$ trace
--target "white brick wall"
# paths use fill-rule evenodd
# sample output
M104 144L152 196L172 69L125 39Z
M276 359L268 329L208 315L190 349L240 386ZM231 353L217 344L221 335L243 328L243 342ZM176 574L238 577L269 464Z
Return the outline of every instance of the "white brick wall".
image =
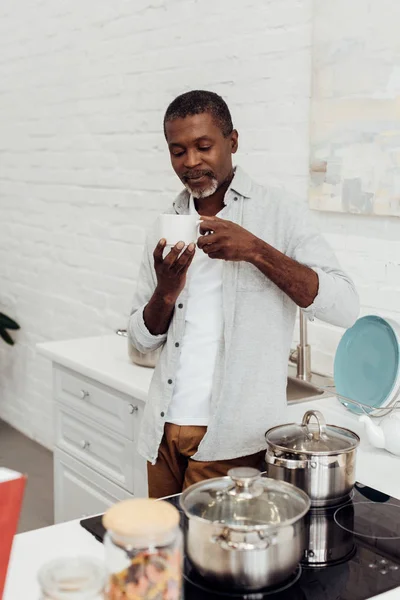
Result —
M49 362L35 355L35 342L107 333L125 325L138 271L144 230L180 188L171 171L162 132L162 115L169 101L180 92L194 88L213 89L227 98L240 134L241 149L237 159L258 181L284 184L306 199L307 190L312 8L310 0L243 0L234 8L231 0L113 0L58 0L18 0L0 5L0 308L18 320L22 326L13 349L0 344L0 416L45 445L52 447L51 378ZM346 266L360 285L364 313L384 308L387 313L395 314L400 301L399 249L396 235L398 222L387 219L366 219L333 214L316 216ZM341 331L315 323L310 332L315 366L329 370Z

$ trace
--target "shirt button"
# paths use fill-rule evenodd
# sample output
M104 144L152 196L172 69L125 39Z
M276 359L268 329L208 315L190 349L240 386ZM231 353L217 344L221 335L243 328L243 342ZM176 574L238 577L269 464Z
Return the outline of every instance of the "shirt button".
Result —
M183 308L183 304L181 302L179 305L178 303L178 308L182 309Z
M166 415L164 414L166 413L162 412L160 413L161 417L164 417Z
M172 384L172 379L169 379L168 382L168 384Z
M238 199L238 198L236 195L234 198L234 201L237 201Z
M178 348L180 344L177 342L175 344L176 349L177 348Z

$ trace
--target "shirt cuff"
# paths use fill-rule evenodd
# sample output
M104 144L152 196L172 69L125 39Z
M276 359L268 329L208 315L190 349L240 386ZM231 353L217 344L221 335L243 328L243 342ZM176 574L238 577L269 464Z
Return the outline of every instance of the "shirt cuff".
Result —
M310 321L314 321L315 317L318 316L317 313L323 313L329 310L334 302L334 289L331 283L331 279L329 274L319 268L313 268L314 272L318 275L319 282L317 295L311 305L304 309L302 309L304 313Z
M163 334L155 335L151 334L146 325L144 319L144 311L146 304L143 307L137 310L134 316L131 321L131 334L133 341L137 342L141 346L146 349L151 350L158 346L165 341L167 337L167 333Z

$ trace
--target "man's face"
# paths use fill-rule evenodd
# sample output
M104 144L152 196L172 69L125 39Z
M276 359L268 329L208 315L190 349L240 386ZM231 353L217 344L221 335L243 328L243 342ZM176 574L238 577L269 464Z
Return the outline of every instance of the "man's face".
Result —
M224 137L222 132L210 113L204 113L175 119L166 123L166 138L170 152L172 167L185 186L194 198L206 198L214 194L221 185L225 182L232 172L232 154L236 152L238 135L235 129L228 137Z

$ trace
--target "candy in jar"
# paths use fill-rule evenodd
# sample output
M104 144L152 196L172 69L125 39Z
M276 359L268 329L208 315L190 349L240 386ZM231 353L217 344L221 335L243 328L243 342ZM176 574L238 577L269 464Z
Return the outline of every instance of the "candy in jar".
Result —
M108 600L179 600L181 596L182 584L183 552L182 533L179 526L179 513L176 508L164 501L151 499L129 499L116 504L107 511L103 518L103 524L107 532L104 539L106 558L106 566L109 574L108 591Z

